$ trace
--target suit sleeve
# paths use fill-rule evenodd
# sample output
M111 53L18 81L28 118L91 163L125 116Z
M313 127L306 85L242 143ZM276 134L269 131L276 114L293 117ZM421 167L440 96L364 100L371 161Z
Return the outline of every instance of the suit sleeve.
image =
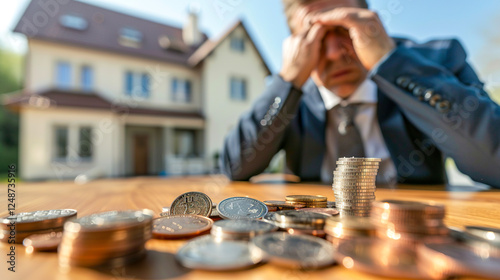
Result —
M429 137L444 154L454 159L459 169L476 181L500 188L500 108L488 95L484 90L482 84L466 60L465 51L457 40L438 41L434 46L435 51L426 53L418 51L407 45L400 45L371 72L371 77L385 94L398 105L409 121Z
M251 177L264 171L267 167L275 154L283 147L283 143L288 125L295 116L298 109L302 94L302 91L293 87L291 83L286 82L279 76L274 76L270 85L266 88L264 92L253 105L251 110L243 115L240 119L235 129L232 130L225 139L223 150L220 159L222 172L232 180L247 180Z

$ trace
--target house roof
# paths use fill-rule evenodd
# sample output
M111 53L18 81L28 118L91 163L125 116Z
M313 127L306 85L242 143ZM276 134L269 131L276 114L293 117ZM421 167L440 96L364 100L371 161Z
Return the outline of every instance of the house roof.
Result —
M117 12L78 1L68 0L60 5L58 1L48 2L44 0L32 0L14 29L14 31L25 35L30 38L85 47L157 60L184 65L188 67L195 67L213 52L212 51L239 26L243 26L244 31L249 38L252 45L256 49L263 64L270 75L271 71L242 21L237 22L215 41L208 40L206 34L202 34L202 42L197 46L189 47L183 44L182 29ZM137 48L124 46L118 41L122 28L132 28L142 33L142 45ZM60 23L62 15L74 15L85 19L89 26L84 30L77 30L65 27ZM178 48L185 49L181 51L172 48L166 49L160 46L159 40L166 36ZM58 8L46 7L43 3L55 3Z
M139 56L188 66L187 60L198 47L187 47L185 52L162 48L159 43L159 38L165 36L177 42L182 42L182 29L117 12L78 1L70 0L63 4L53 1L57 7L42 8L46 0L32 0L21 17L14 31L25 35L29 38L33 38L104 50L112 52L135 56ZM142 33L142 45L137 48L124 46L118 42L122 28L132 28ZM84 30L77 30L65 27L60 23L62 15L74 15L85 19L89 26ZM203 34L202 44L208 37ZM49 15L46 10L51 12ZM54 15L51 11L55 11Z
M45 109L59 107L68 107L86 109L99 109L111 111L120 114L144 115L168 117L187 118L204 119L203 115L199 112L190 112L170 110L153 109L145 108L131 107L126 105L116 104L109 101L98 94L93 92L79 92L56 89L51 89L39 93L27 94L17 94L4 98L3 104L13 109L17 109L22 106L31 106Z
M246 36L250 38L250 41L252 45L257 51L259 53L259 57L264 66L269 76L271 72L267 64L260 53L252 38L249 34L247 29L243 21L239 20L229 28L224 34L214 41L210 40L206 40L191 56L188 60L189 65L193 67L197 66L201 62L211 54L217 47L221 43L236 29L240 26L242 26Z

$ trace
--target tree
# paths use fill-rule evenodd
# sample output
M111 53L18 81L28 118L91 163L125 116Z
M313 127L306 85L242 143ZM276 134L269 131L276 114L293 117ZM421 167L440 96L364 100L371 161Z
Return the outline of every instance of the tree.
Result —
M0 174L6 173L8 164L18 164L19 128L19 117L16 113L11 112L4 106L0 104ZM3 94L10 93L22 89L22 70L24 58L23 55L17 54L0 48L0 99Z

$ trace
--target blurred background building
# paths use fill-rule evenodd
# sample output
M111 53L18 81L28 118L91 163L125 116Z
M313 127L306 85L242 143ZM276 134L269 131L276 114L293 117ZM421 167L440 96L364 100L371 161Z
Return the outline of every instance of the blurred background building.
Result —
M21 177L25 179L55 179L74 178L80 174L106 177L161 174L171 175L207 173L217 168L217 157L225 136L240 116L263 90L265 77L271 73L241 21L237 22L214 42L199 30L196 7L192 7L187 21L182 29L150 21L77 1L68 1L63 6L55 1L32 0L13 31L26 35L28 39L24 84L21 92L7 97L4 103L20 115L19 148L19 164Z

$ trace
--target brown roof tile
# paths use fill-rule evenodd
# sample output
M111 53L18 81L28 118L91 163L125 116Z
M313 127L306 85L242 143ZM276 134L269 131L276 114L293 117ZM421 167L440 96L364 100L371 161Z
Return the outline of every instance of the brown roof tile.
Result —
M182 29L154 22L73 0L57 1L32 0L13 31L24 34L30 38L34 38L92 48L105 50L111 52L144 57L179 64L187 65L187 60L198 47L188 47L186 53L173 50L166 50L160 47L158 40L161 36L167 36L177 41L182 41ZM141 32L143 36L141 48L125 47L118 42L121 28L132 28ZM67 14L82 17L87 20L88 26L86 30L80 31L65 27L60 24L60 17ZM50 14L40 5L47 2L58 3L57 8L51 7L47 10L55 12ZM207 37L203 35L203 42Z

